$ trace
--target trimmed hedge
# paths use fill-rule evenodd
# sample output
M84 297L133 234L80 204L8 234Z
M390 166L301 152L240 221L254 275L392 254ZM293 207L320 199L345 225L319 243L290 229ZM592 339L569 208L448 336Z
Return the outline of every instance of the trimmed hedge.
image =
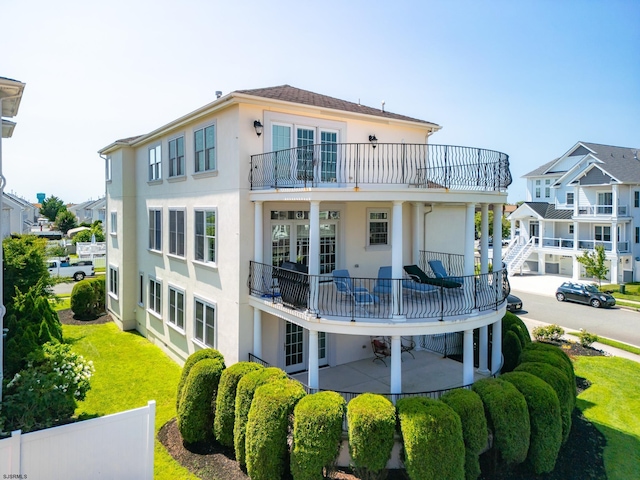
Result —
M504 359L504 363L501 371L505 373L510 372L519 364L519 360L522 352L522 344L517 334L512 330L507 330L503 338L502 351Z
M307 394L300 382L289 379L269 383L257 388L249 411L246 429L246 459L247 471L252 480L270 480L282 478L288 463L288 450L287 437L290 417L298 401Z
M573 362L563 349L555 345L547 343L541 342L533 342L526 347L526 351L537 351L548 352L550 353L559 359L564 363L567 368L563 370L567 374L569 378L575 386L575 372Z
M465 479L465 448L461 420L455 411L445 403L424 397L413 397L398 400L397 405L401 431L404 443L405 465L408 476L412 479Z
M533 362L539 362L551 365L559 369L568 377L572 402L571 407L575 407L576 397L576 389L575 374L570 360L563 358L566 354L556 347L548 344L545 348L539 348L539 345L544 345L536 342L524 349L520 357L520 363Z
M220 352L214 349L210 348L199 350L190 355L185 362L182 370L181 377L178 384L176 398L176 410L179 410L182 396L182 391L191 369L194 365L200 361L208 358L211 359L219 359L224 365L224 358Z
M342 439L342 423L344 414L346 410L346 402L340 394L328 390L303 397L296 406L294 411L293 448L291 456L291 471L295 480L323 480L324 476L323 471L325 467L330 468L338 456Z
M394 442L394 435L396 423L396 415L395 408L391 402L383 396L366 392L354 398L347 404L347 415L349 439L349 448L354 467L359 474L358 476L368 478L376 475L385 468L390 457Z
M535 375L550 385L554 390L559 400L562 426L562 443L565 443L568 439L572 423L572 414L574 406L570 381L564 372L550 364L539 362L523 362L515 370L515 372L526 372Z
M506 312L502 320L502 327L503 339L505 338L506 332L510 330L517 334L520 340L521 344L523 348L527 345L532 342L529 330L521 319L516 315L510 312Z
M562 439L562 427L559 400L554 390L549 384L538 377L524 371L505 373L500 378L513 384L523 395L527 403L531 428L530 444L527 458L527 462L536 474L548 473L554 470Z
M246 464L245 451L246 441L246 429L248 417L254 394L257 388L268 383L287 378L285 372L278 368L274 367L269 367L256 370L245 375L241 378L237 385L235 403L234 440L234 447L236 459L242 467Z
M472 390L478 393L482 400L489 428L493 433L493 445L501 455L503 461L509 464L515 464L522 463L526 458L529 447L530 431L529 414L524 396L511 384L499 378L486 378L473 383Z
M178 411L177 420L178 427L184 441L188 444L206 440L212 436L213 430L214 408L219 381L225 367L224 362L219 359L206 358L197 363L191 369L182 391L182 397Z
M486 447L488 438L487 429L487 422L485 417L483 404L479 395L475 391L464 389L455 389L443 395L440 400L452 408L460 417L462 424L463 438L466 450L465 457L465 478L468 480L475 480L481 473L479 461L479 454Z
M78 318L85 319L91 318L96 315L94 306L95 302L95 290L88 280L83 280L74 285L70 298L70 307L73 312Z
M222 445L229 447L233 447L234 424L235 418L235 404L237 385L241 378L250 372L264 368L262 365L254 362L239 362L224 370L221 377L218 389L218 394L216 400L216 412L214 420L214 435L217 441Z

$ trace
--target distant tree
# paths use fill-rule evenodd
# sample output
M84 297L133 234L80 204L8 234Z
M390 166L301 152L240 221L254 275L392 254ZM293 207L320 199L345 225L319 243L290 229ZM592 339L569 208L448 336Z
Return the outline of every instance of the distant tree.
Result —
M16 289L25 294L29 288L37 286L36 295L51 296L51 279L45 262L46 258L46 240L32 235L19 235L5 238L3 242L4 262L3 261L4 283L3 300L5 305L9 305L16 293Z
M101 227L101 223L94 226L89 230L84 230L77 233L73 238L73 243L84 242L90 242L93 235L95 235L96 242L104 242L105 238L104 233Z
M599 282L599 286L601 286L602 280L606 278L609 270L605 265L605 261L606 255L604 246L598 243L595 247L594 251L584 251L581 256L577 257L577 261L585 267L586 274L591 277L597 278Z
M504 217L502 217L502 230L500 239L510 237L510 230L511 226L509 221ZM479 238L481 234L481 212L476 212L474 219L475 223L475 228ZM488 213L488 217L489 227L488 232L489 237L493 237L493 212L491 209Z
M40 211L42 215L49 219L51 222L55 222L57 216L60 211L66 210L66 206L62 200L55 196L50 196L43 201Z
M75 214L65 209L64 210L60 210L55 220L55 228L65 234L71 229L77 226Z

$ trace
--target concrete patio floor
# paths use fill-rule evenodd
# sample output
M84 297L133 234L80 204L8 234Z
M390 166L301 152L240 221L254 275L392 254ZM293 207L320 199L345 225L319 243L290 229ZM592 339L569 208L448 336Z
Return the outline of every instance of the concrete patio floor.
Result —
M462 386L463 370L463 364L456 361L431 352L414 350L415 359L408 353L402 354L402 387L403 393L413 393L449 389ZM319 370L319 381L320 389L344 392L363 393L390 393L390 358L386 359L387 367L379 359L374 362L372 357L354 362L333 367L324 367ZM308 384L308 372L302 372L292 376L304 384ZM474 381L485 377L474 370Z

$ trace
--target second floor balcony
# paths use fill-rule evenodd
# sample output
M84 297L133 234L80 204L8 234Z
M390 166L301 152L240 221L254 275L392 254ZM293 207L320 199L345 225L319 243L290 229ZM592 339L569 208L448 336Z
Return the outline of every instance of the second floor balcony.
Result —
M512 181L508 155L495 151L469 147L425 144L393 144L321 143L255 155L251 157L250 181L252 190L277 189L281 188L348 187L355 188L365 185L390 185L409 186L421 188L478 191L505 191Z

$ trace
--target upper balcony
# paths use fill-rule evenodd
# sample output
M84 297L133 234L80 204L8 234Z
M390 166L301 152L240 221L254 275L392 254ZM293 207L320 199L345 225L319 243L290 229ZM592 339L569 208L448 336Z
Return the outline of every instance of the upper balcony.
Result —
M363 185L401 185L421 188L472 191L504 192L513 180L510 173L508 155L495 151L469 147L425 144L323 143L266 153L251 156L250 190L264 190L286 188L357 188Z

